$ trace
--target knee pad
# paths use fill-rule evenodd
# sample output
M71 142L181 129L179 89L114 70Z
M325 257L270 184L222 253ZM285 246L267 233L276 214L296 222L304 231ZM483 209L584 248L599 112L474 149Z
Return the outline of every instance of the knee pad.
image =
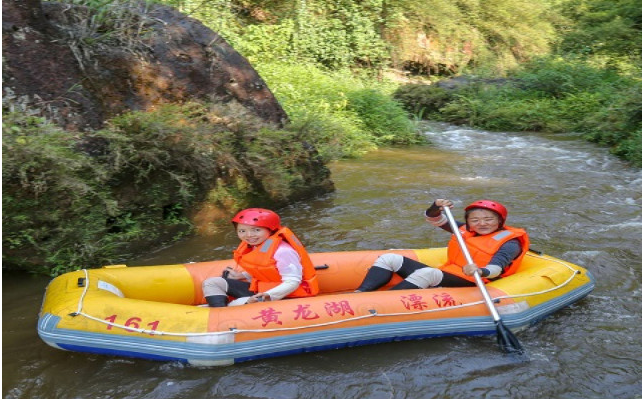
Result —
M203 281L202 286L204 296L223 295L227 296L228 285L224 278L220 277L213 277L207 279Z
M443 278L443 272L438 269L430 267L424 267L426 268L419 269L413 272L406 280L411 283L416 285L421 288L425 288L432 287L436 286L440 284Z
M403 261L403 256L398 254L391 253L387 253L378 257L373 264L374 267L377 267L394 272L396 272L402 267Z

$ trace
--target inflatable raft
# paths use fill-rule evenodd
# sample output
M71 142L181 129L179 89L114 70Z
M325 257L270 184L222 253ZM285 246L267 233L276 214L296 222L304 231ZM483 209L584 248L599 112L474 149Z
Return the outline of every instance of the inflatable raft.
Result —
M225 365L262 358L393 341L457 335L491 335L496 333L496 327L477 287L387 291L389 287L401 280L397 277L378 292L353 293L377 256L385 252L395 252L433 266L445 262L446 248L433 249L323 253L310 254L318 271L321 293L315 297L266 302L223 308L206 308L200 283L206 278L220 275L225 267L233 265L233 260L225 260L174 265L131 267L116 265L70 272L53 279L47 287L38 322L38 333L47 344L63 350L168 361L179 361L202 366ZM588 295L595 288L591 274L581 267L549 256L529 252L516 274L488 284L487 288L505 325L514 332L526 327Z

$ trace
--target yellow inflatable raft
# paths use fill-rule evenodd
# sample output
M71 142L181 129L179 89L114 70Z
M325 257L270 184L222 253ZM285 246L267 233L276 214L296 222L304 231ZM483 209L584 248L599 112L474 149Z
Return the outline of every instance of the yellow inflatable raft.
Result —
M205 307L201 284L205 278L221 275L224 268L234 264L229 260L173 265L134 267L115 265L72 272L56 277L47 287L38 323L38 334L48 345L64 350L161 360L188 362L195 365L226 365L253 359L384 342L454 335L473 335L496 334L496 328L478 288L436 288L417 290L385 291L401 280L397 277L378 292L353 293L376 258L383 253L392 251L436 267L445 261L446 248L433 249L323 253L310 254L318 270L321 293L315 297L266 302L223 308ZM579 266L552 257L528 252L518 273L486 285L506 327L515 332L587 296L595 286L591 274Z

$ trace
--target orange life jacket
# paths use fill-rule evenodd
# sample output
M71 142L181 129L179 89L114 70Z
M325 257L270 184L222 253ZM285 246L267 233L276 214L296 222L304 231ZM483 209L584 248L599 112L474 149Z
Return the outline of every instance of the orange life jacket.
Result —
M252 276L250 290L256 293L263 292L277 286L282 283L281 277L278 271L274 257L275 252L283 240L290 244L300 257L303 272L302 281L298 288L286 297L307 297L317 295L319 288L315 268L306 250L299 240L289 228L282 227L257 247L251 247L244 240L234 252L235 262Z
M527 252L529 247L529 240L527 232L525 230L508 226L504 226L504 230L499 230L493 233L485 235L480 235L466 230L465 226L461 226L460 231L465 243L473 260L479 267L483 267L487 265L494 255L505 242L517 238L521 244L522 251L518 257L507 267L505 267L503 272L499 277L505 277L515 273L519 267L523 258ZM453 234L448 245L448 261L443 265L438 267L443 271L460 277L472 282L475 282L474 276L468 276L463 273L463 267L468 263L462 251L454 234ZM482 279L486 284L491 280L484 278Z

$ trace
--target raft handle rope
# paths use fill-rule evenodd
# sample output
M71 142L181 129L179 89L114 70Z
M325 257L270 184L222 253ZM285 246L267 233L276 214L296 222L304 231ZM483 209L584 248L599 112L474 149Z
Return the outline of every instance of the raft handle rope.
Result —
M527 255L542 259L546 258L547 260L555 262L565 266L572 272L568 279L562 283L556 286L549 289L536 292L532 293L519 294L500 296L493 299L497 300L532 296L543 294L554 291L563 287L569 284L577 275L581 274L581 271L572 267L565 262L555 259L541 255L535 255L529 254Z
M83 301L89 287L89 277L87 269L82 269L85 274L85 278L86 284L79 300L77 311L69 315L74 316L81 315L87 318L110 326L120 328L132 332L144 333L154 335L195 337L202 336L210 336L245 333L260 333L299 330L322 327L351 322L374 317L387 317L402 316L431 313L475 306L486 303L484 300L458 305L441 308L421 310L413 312L393 313L378 314L375 310L369 310L369 314L345 319L305 326L276 328L270 329L241 329L231 328L230 331L221 331L197 333L180 333L151 330L129 326L119 324L98 318L82 312ZM542 258L559 263L565 266L573 272L567 280L560 284L552 288L531 293L500 296L493 298L493 301L499 301L505 299L541 295L561 288L569 284L581 272L565 262L544 256L528 254L531 256Z

